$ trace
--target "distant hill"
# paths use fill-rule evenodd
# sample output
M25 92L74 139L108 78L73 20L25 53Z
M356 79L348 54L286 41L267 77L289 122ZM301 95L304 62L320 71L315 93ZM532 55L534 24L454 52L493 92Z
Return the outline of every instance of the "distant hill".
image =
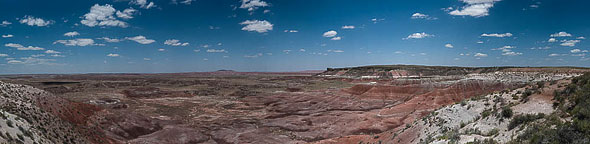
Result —
M321 76L330 76L353 77L373 76L382 78L405 77L416 77L435 76L464 75L472 73L485 73L501 71L506 72L549 72L553 73L582 72L590 71L588 68L576 67L513 67L509 66L497 67L469 67L447 66L435 66L413 65L375 65L371 66L350 67L340 68L327 68L327 70L316 75Z

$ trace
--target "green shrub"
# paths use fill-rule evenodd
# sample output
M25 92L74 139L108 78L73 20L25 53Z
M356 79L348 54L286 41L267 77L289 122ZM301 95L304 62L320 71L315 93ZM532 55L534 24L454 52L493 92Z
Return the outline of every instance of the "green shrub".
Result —
M508 129L511 130L516 127L522 124L525 124L536 120L544 117L544 114L542 113L538 113L540 114L534 114L518 115L513 118L510 122L508 126Z
M509 118L513 116L513 112L511 108L507 106L503 107L502 110L501 115L505 118Z

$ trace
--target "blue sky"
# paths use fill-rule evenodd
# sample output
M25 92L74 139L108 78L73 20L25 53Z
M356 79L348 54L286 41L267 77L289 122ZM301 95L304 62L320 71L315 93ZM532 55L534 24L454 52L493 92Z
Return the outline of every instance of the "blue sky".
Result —
M242 71L285 71L320 70L329 67L338 67L383 64L406 64L474 66L590 66L589 48L585 38L590 34L590 9L585 8L590 2L581 0L562 1L554 0L421 0L405 1L299 0L126 0L65 1L1 0L0 8L0 73L6 74L19 73L83 73L106 72L179 72L212 71L223 69Z

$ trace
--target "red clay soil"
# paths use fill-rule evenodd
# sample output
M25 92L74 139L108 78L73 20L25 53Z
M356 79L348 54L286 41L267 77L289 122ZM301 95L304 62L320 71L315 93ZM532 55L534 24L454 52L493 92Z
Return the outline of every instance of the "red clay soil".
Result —
M91 117L97 112L103 110L99 107L94 105L71 101L51 95L45 95L43 96L39 96L36 105L42 109L72 124L76 127L75 131L86 137L90 142L95 143L115 143L112 139L106 137L103 132L98 129L91 127L89 124L93 123Z
M373 134L368 133L364 134L358 133L354 133L350 135L342 135L335 138L318 141L315 143L359 143L360 141L369 142L376 142L380 141L386 143L411 143L409 142L391 142L392 133L403 128L405 124L410 124L415 120L428 114L434 110L442 106L458 102L464 99L496 91L498 91L513 87L509 85L505 85L501 83L488 83L476 81L470 81L468 82L459 82L446 87L440 87L428 92L422 93L428 87L424 87L419 89L408 87L384 86L373 86L370 90L358 96L364 97L367 96L373 96L386 95L390 100L393 96L400 95L410 95L413 93L417 94L409 97L407 100L400 99L399 104L389 107L385 107L377 111L376 116L379 119L376 124L382 125L388 127L387 129L376 129ZM362 90L367 90L364 85ZM355 90L359 90L359 88L354 88ZM412 132L406 132L407 135ZM354 122L350 122L351 124L355 124ZM355 127L347 125L347 127Z

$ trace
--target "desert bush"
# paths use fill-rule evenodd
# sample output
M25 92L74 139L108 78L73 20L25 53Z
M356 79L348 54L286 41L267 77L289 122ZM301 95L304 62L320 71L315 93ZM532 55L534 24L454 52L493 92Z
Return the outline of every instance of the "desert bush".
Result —
M544 117L544 114L542 113L538 113L540 114L534 114L518 115L513 118L510 122L508 126L508 129L511 130L516 127L522 124L525 124L536 120Z
M503 106L501 113L502 117L507 118L509 118L513 116L513 112L511 108L507 106L505 106L504 108Z

